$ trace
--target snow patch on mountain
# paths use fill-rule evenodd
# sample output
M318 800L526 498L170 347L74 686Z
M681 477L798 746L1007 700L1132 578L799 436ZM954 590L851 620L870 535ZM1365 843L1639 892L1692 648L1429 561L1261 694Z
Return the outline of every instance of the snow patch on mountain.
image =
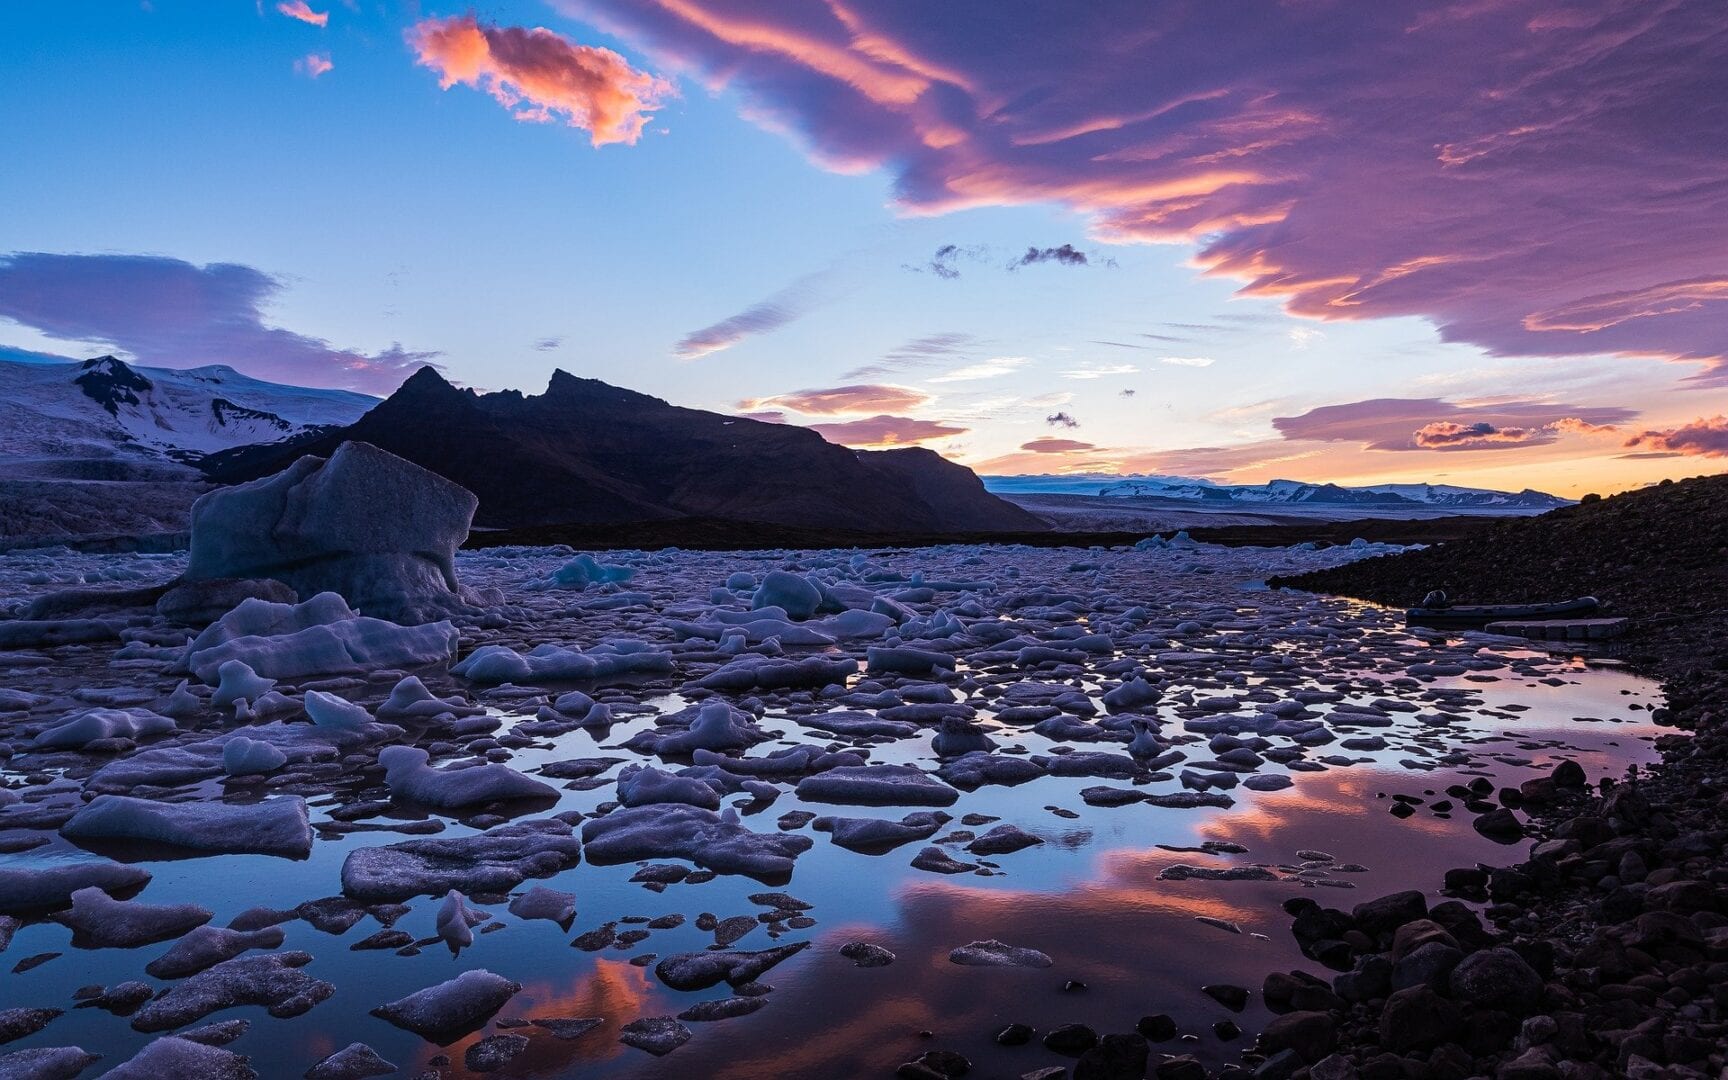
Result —
M1095 495L1104 498L1158 498L1213 506L1270 505L1327 505L1390 508L1417 506L1448 507L1466 511L1473 509L1546 509L1569 505L1572 501L1528 488L1517 493L1440 484L1387 484L1358 487L1280 479L1257 485L1229 485L1202 478L1159 475L1064 474L1060 475L982 476L986 489L1000 495L1060 494Z
M110 355L77 363L37 363L0 360L0 456L17 459L139 457L190 463L211 452L249 444L279 442L312 430L349 424L377 403L374 398L346 391L289 386L251 378L223 365L184 369L133 367Z

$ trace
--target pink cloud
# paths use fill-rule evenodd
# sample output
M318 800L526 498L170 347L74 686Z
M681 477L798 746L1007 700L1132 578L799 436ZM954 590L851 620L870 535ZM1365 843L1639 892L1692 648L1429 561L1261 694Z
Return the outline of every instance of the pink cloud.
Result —
M739 409L750 410L779 408L812 415L831 415L853 413L866 413L913 409L930 401L930 396L914 389L884 384L858 384L831 388L802 390L770 397L740 401Z
M829 441L854 448L879 448L914 445L964 434L968 429L943 422L895 416L883 414L848 422L808 425Z
M333 69L333 63L327 54L312 53L295 61L294 66L295 71L312 79L317 78Z
M317 12L310 8L305 0L287 0L276 5L276 10L283 15L319 27L326 27L329 17L328 12Z
M1714 458L1728 457L1728 417L1719 415L1709 418L1700 418L1677 428L1665 430L1647 430L1626 440L1624 444L1627 448L1643 448L1646 456L1652 454L1698 456Z
M1446 337L1505 355L1634 354L1706 362L1699 381L1728 383L1728 351L1720 328L1728 318L1728 199L1719 150L1728 137L1728 50L1716 0L1574 0L1560 18L1547 0L1457 4L1440 10L1425 0L1257 5L1251 15L1211 0L1098 0L1082 5L998 4L984 0L836 0L823 4L764 4L741 0L554 0L745 100L748 115L801 138L815 159L836 169L892 169L899 205L912 213L1049 201L1086 213L1103 240L1198 242L1200 265L1316 319L1424 316Z
M200 266L173 258L129 255L73 255L23 252L0 256L0 318L8 318L59 340L106 344L143 364L179 368L223 363L252 375L288 383L387 393L438 353L407 351L398 344L375 354L339 348L321 339L264 324L264 308L281 288L279 281L247 265L215 263Z
M419 21L406 34L419 64L437 71L444 90L461 83L485 91L522 121L545 122L560 120L589 132L593 146L637 142L650 115L675 91L669 82L632 68L623 57L609 49L577 44L546 28L497 27L480 23L473 15Z
M1092 451L1098 448L1093 444L1081 441L1051 437L1043 437L1021 444L1020 450L1042 454L1057 454Z
M1527 401L1464 405L1434 398L1428 399L1375 399L1317 407L1297 416L1273 418L1272 424L1285 439L1359 443L1364 449L1392 451L1425 449L1436 450L1486 450L1550 444L1562 434L1586 434L1607 431L1638 416L1628 408Z

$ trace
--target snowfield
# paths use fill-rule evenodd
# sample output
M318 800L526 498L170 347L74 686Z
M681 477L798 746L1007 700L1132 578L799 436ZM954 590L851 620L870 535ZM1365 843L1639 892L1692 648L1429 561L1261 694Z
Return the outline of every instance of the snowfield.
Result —
M1199 985L1300 964L1277 902L1310 889L1334 905L1423 881L1496 850L1443 789L1478 776L1515 784L1558 755L1579 758L1595 776L1647 755L1649 685L1487 635L1413 636L1396 613L1335 598L1267 591L1263 580L1384 553L1385 547L1222 548L1178 540L1108 550L980 546L817 552L582 552L541 548L463 551L455 561L462 586L504 603L402 628L325 596L237 610L202 632L131 612L61 624L16 619L30 599L71 587L133 588L174 578L185 557L22 551L0 562L0 805L0 947L7 965L0 1076L52 1061L68 1077L94 1053L139 1075L418 1075L884 1075L929 1047L914 1032L933 1029L994 1076L1065 1062L1036 1046L1011 1050L990 1037L1005 1024L1085 1021L1117 1031L1156 1011L1202 1033L1223 1014ZM1220 1063L1239 1050L1209 1036L1188 1051Z

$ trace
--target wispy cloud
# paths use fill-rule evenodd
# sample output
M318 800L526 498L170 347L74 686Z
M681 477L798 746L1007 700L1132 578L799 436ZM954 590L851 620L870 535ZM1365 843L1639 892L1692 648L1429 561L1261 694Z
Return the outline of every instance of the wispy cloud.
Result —
M827 272L819 272L804 277L764 300L720 321L688 334L673 347L674 355L683 360L694 360L731 348L750 337L770 333L800 318L824 300Z
M1020 450L1043 454L1085 452L1097 449L1094 444L1081 441L1051 437L1044 437L1024 443L1020 446Z
M1093 380L1139 373L1139 368L1132 364L1095 364L1084 367L1066 370L1059 373L1062 377L1077 380Z
M326 27L329 17L328 12L318 12L311 9L305 0L287 0L276 5L276 10L283 15L317 27Z
M917 419L888 415L877 416L846 422L808 425L829 441L854 448L881 448L914 445L949 438L966 433L968 429L941 421Z
M1060 204L1089 217L1094 234L1110 242L1190 241L1203 272L1241 282L1243 291L1317 321L1422 316L1444 337L1508 356L1658 356L1716 364L1704 382L1728 382L1728 275L1728 189L1721 181L1728 112L1698 104L1722 101L1728 54L1718 0L1571 0L1559 17L1551 0L1272 4L1245 23L1231 5L1100 0L1082 5L998 4L980 33L974 4L745 4L730 0L554 0L737 94L749 115L798 139L822 165L853 171L889 169L902 206L925 215L987 205ZM1340 68L1331 50L1348 40L1351 63Z
M1209 367L1215 363L1215 359L1210 357L1159 356L1159 362L1167 365L1200 368Z
M1029 361L1025 357L997 357L986 361L958 368L939 375L929 377L926 381L932 383L948 383L974 381L994 378L1009 374L1022 367Z
M668 81L635 69L612 49L578 44L546 28L500 27L481 23L474 15L422 19L407 31L407 39L419 64L437 71L444 90L462 84L486 91L520 121L543 122L561 121L589 132L593 146L637 142L651 114L676 92Z
M835 415L853 413L880 413L913 409L930 402L931 396L915 389L883 384L857 384L830 388L801 390L762 398L745 399L737 404L741 410L783 409L810 415Z
M1048 262L1071 266L1088 266L1090 261L1086 252L1076 249L1072 244L1064 243L1058 246L1042 248L1031 246L1019 257L1008 265L1011 270Z
M334 65L328 54L311 53L294 61L294 71L311 79L316 79L332 70Z

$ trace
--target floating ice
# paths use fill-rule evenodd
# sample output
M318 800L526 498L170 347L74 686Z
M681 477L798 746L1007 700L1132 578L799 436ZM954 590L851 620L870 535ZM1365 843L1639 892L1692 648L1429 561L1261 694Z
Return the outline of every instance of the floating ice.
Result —
M562 565L547 578L527 583L523 588L533 591L556 590L562 589L583 590L590 586L626 582L634 576L635 569L627 566L599 563L592 555L582 554Z
M443 716L462 717L484 713L483 709L455 699L442 699L435 696L417 676L406 676L395 685L386 700L377 707L377 716L387 720L410 719L430 719Z
M688 755L698 750L719 751L744 749L770 737L751 723L749 715L731 706L723 700L715 698L677 714L661 718L659 723L673 730L665 734L658 728L639 732L624 744L631 749L667 756ZM682 724L684 730L676 730Z
M313 959L310 954L298 950L229 959L173 985L145 1005L132 1018L132 1028L142 1032L157 1032L181 1027L219 1010L246 1005L264 1005L271 1016L282 1019L301 1015L333 994L335 987L300 970Z
M737 873L769 883L782 882L790 877L795 857L814 845L810 838L796 835L755 833L738 824L732 810L723 815L697 807L673 804L618 809L603 817L587 819L582 825L582 836L591 863L607 865L647 858L683 858L719 873Z
M630 807L667 803L680 803L718 811L720 804L719 794L712 787L698 779L670 774L650 766L642 767L629 767L620 774L617 789L620 803Z
M802 800L861 805L902 805L947 806L956 802L959 792L914 767L901 765L842 766L802 780L797 787L796 794Z
M507 893L530 877L547 877L580 862L581 847L568 824L554 819L540 819L500 826L475 836L411 840L384 847L359 848L349 853L341 871L344 894L364 902L405 900L418 895L440 895L453 888L466 893Z
M436 914L435 927L437 935L449 945L453 954L463 948L472 945L474 939L472 927L486 921L490 916L470 908L459 891L450 889Z
M686 1042L693 1036L689 1029L672 1017L639 1018L624 1026L620 1031L619 1041L658 1056L665 1056Z
M278 770L288 760L283 751L270 743L237 735L224 743L222 759L224 771L230 776L239 776L265 774Z
M524 655L504 646L493 645L483 646L450 668L451 673L478 683L579 681L635 673L657 674L671 672L673 664L671 655L640 641L618 640L600 644L586 650L568 649L550 644L541 644Z
M305 1073L305 1080L364 1080L369 1077L392 1074L398 1070L398 1066L386 1060L367 1044L355 1042L323 1059Z
M480 1028L522 988L520 984L484 969L473 969L445 982L423 989L396 1001L373 1009L372 1014L439 1045L446 1045Z
M254 701L272 689L276 680L260 676L244 661L237 659L229 659L216 666L217 685L209 703L216 708L229 708L242 701Z
M299 796L283 796L253 804L213 803L166 803L118 795L102 794L80 809L61 829L62 834L72 839L129 840L151 841L204 851L234 853L256 853L298 858L309 856L312 840L306 804Z
M899 821L867 818L818 817L811 824L813 830L830 833L835 845L868 854L880 854L907 843L927 839L953 818L947 814L939 811L910 813Z
M71 908L54 916L54 920L72 928L74 945L86 948L130 948L175 938L210 920L212 912L193 904L151 905L135 901L117 901L98 887L85 887L71 894Z
M313 690L306 693L304 699L304 710L315 725L328 729L350 731L360 731L373 723L373 718L364 708L333 694Z
M0 913L65 907L77 891L92 887L112 893L139 888L151 880L151 874L143 868L105 860L49 863L14 858L6 865L0 865Z
M168 1077L197 1077L201 1080L256 1080L258 1075L249 1065L246 1057L225 1049L174 1036L164 1036L149 1043L135 1056L105 1074L106 1080L163 1080Z
M426 750L408 746L389 746L379 752L378 761L385 770L385 783L396 798L427 806L446 809L511 799L556 799L557 790L500 763L434 769L428 765L429 756Z
M91 1054L76 1046L31 1048L0 1054L0 1077L4 1080L72 1080L101 1058L101 1055ZM106 1075L121 1075L115 1070ZM160 1074L149 1079L160 1080Z
M379 668L425 665L445 661L455 652L457 632L447 621L406 627L379 619L357 615L338 594L325 592L293 606L250 598L207 628L188 645L181 663L204 683L215 684L221 666L231 660L241 660L258 675L278 680L303 678L311 675L367 671Z
M536 886L511 901L508 910L518 918L526 920L541 919L551 921L567 928L576 915L576 898L574 894L542 886Z
M664 958L656 965L655 972L662 982L673 989L683 991L696 991L706 989L724 981L736 988L754 982L775 966L808 947L810 943L806 941L755 952L733 951L706 951L675 954Z
M278 927L265 927L251 932L205 925L190 930L164 954L146 965L146 972L157 979L177 979L194 974L253 949L271 949L279 947L284 939L284 932Z
M790 618L802 620L814 615L823 598L820 589L806 578L783 570L773 570L766 575L752 597L751 606L755 611L771 607L780 608Z
M80 749L95 741L120 738L133 739L171 733L178 729L174 720L146 709L92 709L71 715L55 725L39 733L30 743L34 749Z
M740 692L756 689L815 687L844 682L858 671L857 660L809 656L794 660L772 658L752 655L739 657L697 681L697 685L709 689Z
M991 939L983 941L975 941L968 945L952 950L949 957L952 963L968 966L1048 968L1054 964L1050 956L1036 949L1010 946L998 940Z

